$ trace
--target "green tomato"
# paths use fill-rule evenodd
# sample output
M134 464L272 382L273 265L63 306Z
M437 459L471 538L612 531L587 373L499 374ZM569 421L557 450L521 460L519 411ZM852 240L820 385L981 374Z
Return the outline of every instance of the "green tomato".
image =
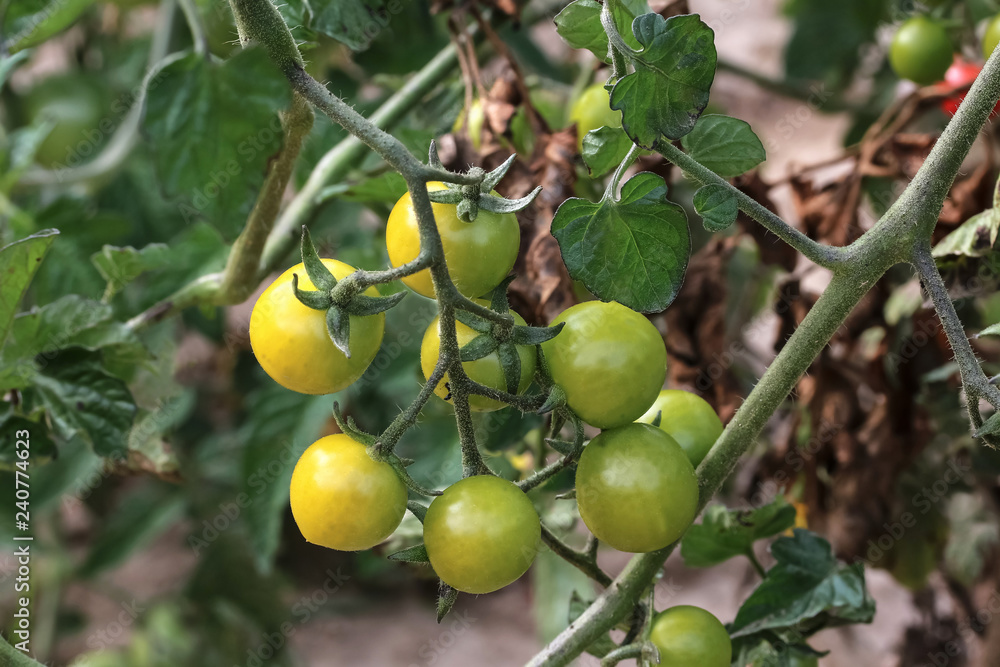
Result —
M498 354L495 350L484 357L473 361L463 362L463 367L470 378L478 383L506 392L506 381ZM428 327L422 339L420 355L421 367L425 380L431 376L439 358L440 348L439 318L435 318ZM518 393L524 392L531 385L536 365L536 354L534 346L516 346L520 362L521 371ZM476 411L492 411L504 408L505 404L480 395L469 395L470 408ZM460 322L456 322L456 332L460 348L466 345L479 335L476 331ZM448 386L448 373L444 377L435 389L435 394L450 403L450 390ZM516 324L524 326L525 322L521 316L512 311ZM489 305L484 300L477 300L483 305Z
M610 108L610 93L600 84L594 84L583 91L581 95L573 106L569 118L570 123L577 123L578 149L582 151L584 137L591 131L606 126L616 128L621 128L622 124L621 112Z
M424 541L428 556L435 573L447 584L460 591L476 594L493 592L515 581L525 573L533 561L538 550L540 535L540 522L530 500L515 484L491 474L466 478L447 488L442 495L432 501L424 519Z
M613 302L590 301L573 306L564 311L552 322L551 327L564 321L565 325L559 334L542 345L552 378L566 393L568 406L585 422L602 429L611 428L632 422L641 416L655 400L665 380L667 358L662 338L654 325L642 315L620 304Z
M698 484L694 469L680 445L663 431L648 424L635 423L604 431L596 437L585 447L578 464L576 476L577 500L581 519L598 539L619 550L629 552L649 552L663 548L680 538L697 515L699 494Z
M481 148L482 136L482 132L485 121L485 115L481 99L476 99L468 109L463 109L462 113L457 117L452 129L452 133L459 133L464 127L466 128L474 150L478 152Z
M732 659L731 639L724 625L711 613L699 607L684 605L669 608L656 616L651 627L649 639L660 651L660 667L729 667Z
M989 59L996 47L1000 41L1000 13L989 20L982 44L984 58Z
M450 276L461 293L472 298L479 297L495 288L511 272L519 250L520 234L517 218L511 213L499 214L481 210L473 223L465 223L458 218L457 205L433 203L432 208L437 228L440 235ZM406 192L395 204L388 219L386 230L386 241L390 263L395 267L416 259L420 249L419 228L410 193ZM435 294L429 268L403 278L402 282L419 294L432 298ZM445 185L439 182L431 182L427 184L428 191L443 190Z
M940 24L924 16L915 16L902 24L893 38L890 48L889 58L891 66L898 76L912 81L920 85L928 85L941 80L953 61L953 45L944 27Z
M407 489L389 463L375 461L369 457L364 446L342 433L325 436L312 444L302 455L294 468L290 485L290 501L293 517L305 539L311 543L342 551L355 551L369 549L389 537L399 525L406 510Z
M40 82L25 95L24 106L29 122L35 124L45 119L54 124L50 132L41 143L35 156L38 163L46 168L70 167L77 166L93 158L116 126L115 120L107 116L107 98L101 84L87 75L76 73L49 77Z
M723 431L723 424L713 409L705 400L693 393L679 390L662 390L650 409L637 420L651 425L659 413L661 417L659 427L675 439L685 451L693 466L697 467L702 461Z

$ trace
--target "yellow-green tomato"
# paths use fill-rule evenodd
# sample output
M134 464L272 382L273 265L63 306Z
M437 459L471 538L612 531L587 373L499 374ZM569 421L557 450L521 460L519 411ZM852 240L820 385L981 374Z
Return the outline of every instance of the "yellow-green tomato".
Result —
M465 127L472 144L474 150L479 151L482 143L482 131L485 121L485 115L483 105L481 100L477 98L467 109L463 109L463 111L456 120L452 129L452 133L459 133Z
M342 433L324 437L312 444L301 456L293 472L290 488L290 500L293 516L303 536L311 543L342 551L355 551L369 549L389 537L399 525L405 512L407 500L406 487L389 464L375 461L369 457L364 446Z
M663 390L646 413L640 417L638 421L651 424L656 419L657 415L661 415L659 427L675 439L685 452L695 467L699 465L723 431L723 424L713 409L705 400L693 393L679 390Z
M560 314L550 326L564 322L565 326L559 334L542 345L552 378L566 393L568 406L587 423L602 429L628 424L643 415L657 397L665 379L667 358L662 338L654 325L642 315L620 304L613 302L590 301L572 306Z
M660 655L660 667L729 667L732 659L731 639L723 624L711 613L701 608L687 605L671 607L657 615L652 623L649 640L658 648Z
M996 47L1000 41L1000 14L999 14L990 19L982 42L984 58L989 59Z
M600 84L595 84L585 89L573 106L569 118L570 123L577 123L578 148L582 151L584 137L591 131L606 126L616 128L622 127L621 112L610 108L610 93Z
M595 537L618 550L628 552L649 552L665 547L681 537L696 516L699 495L697 479L692 465L676 441L660 429L647 424L634 423L601 432L585 447L579 461L576 476L577 501L581 517Z
M506 391L506 381L498 354L494 352L474 361L463 362L463 367L470 378L474 381L497 390ZM428 327L422 339L420 361L425 380L431 376L439 358L440 346L439 318L435 318ZM536 352L534 346L517 346L521 370L518 393L524 392L531 384L536 366ZM487 412L504 408L505 404L480 395L469 395L469 402L471 410ZM456 322L456 331L459 347L463 347L477 337L478 332L460 322ZM447 372L434 390L436 395L450 403L450 391ZM512 311L516 324L524 326L525 322L521 316ZM486 301L478 300L482 305L487 305Z
M495 288L511 271L519 251L520 235L517 219L513 213L498 214L480 209L475 220L468 224L458 218L457 205L432 203L433 214L443 247L449 274L459 291L470 298L479 297ZM410 193L406 192L397 202L390 213L386 230L386 241L391 264L395 267L417 258L420 248L419 228ZM435 294L429 269L425 269L401 280L418 294L433 298ZM443 190L445 185L439 182L431 182L427 184L428 191Z
M300 290L316 290L301 263L279 276L261 295L252 309L249 330L251 346L260 365L271 378L288 389L305 394L327 394L342 390L361 377L379 350L384 332L384 313L366 316L350 316L350 359L335 347L328 333L325 311L312 309L300 302L293 291L292 276L298 275ZM339 281L357 271L354 267L333 259L322 259L324 264ZM364 294L378 297L377 290L369 287Z
M493 592L515 581L525 573L533 561L538 549L540 536L540 521L529 499L515 484L498 477L485 475L466 478L449 487L431 503L424 519L424 541L428 556L435 573L447 584L460 591L476 594Z

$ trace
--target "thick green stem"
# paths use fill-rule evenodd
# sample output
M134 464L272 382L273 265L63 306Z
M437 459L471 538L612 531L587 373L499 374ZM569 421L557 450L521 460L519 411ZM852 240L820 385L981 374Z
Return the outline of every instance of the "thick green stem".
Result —
M276 160L271 163L265 181L243 230L231 249L220 288L220 301L226 304L241 304L252 294L259 282L257 278L261 255L279 212L284 193L291 177L304 140L311 130L313 122L313 112L307 101L298 94L294 94L291 107L281 115L284 132L283 144Z

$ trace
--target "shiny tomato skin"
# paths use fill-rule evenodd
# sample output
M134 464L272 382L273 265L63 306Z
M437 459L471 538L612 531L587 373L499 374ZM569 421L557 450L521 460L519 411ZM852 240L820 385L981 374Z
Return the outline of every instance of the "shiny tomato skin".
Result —
M665 379L667 358L662 338L654 325L642 315L620 304L613 302L589 301L572 306L557 316L550 326L565 322L565 326L557 336L541 345L553 379L566 392L568 406L587 423L599 428L611 428L629 423L640 417L656 399Z
M925 16L914 16L903 23L894 36L890 47L889 58L891 66L899 77L910 80L920 85L928 85L940 81L952 62L953 46L946 30L941 24Z
M462 222L457 216L457 205L432 203L436 225L441 238L449 274L459 291L470 298L482 296L496 287L510 272L517 257L520 241L520 233L517 219L513 213L498 214L480 209L477 218L471 223ZM386 243L391 264L395 267L417 258L420 248L419 228L410 193L406 192L395 204L390 214L386 229ZM402 282L419 294L431 298L435 296L430 271L425 269L417 273L403 278ZM429 182L428 191L443 190L445 185L439 182Z
M678 390L663 390L646 413L636 421L652 424L658 413L662 416L658 427L674 438L686 453L692 464L697 468L723 431L723 424L714 410L706 401L694 393Z
M463 362L463 368L472 380L495 389L506 391L506 381L498 355L496 351L478 360ZM421 367L425 380L431 376L439 358L440 350L439 318L435 318L428 327L422 339L420 358ZM523 393L531 384L536 368L536 351L534 346L516 346L521 365L521 377L517 393ZM485 412L499 410L507 405L481 395L469 395L469 401L471 410ZM460 348L472 341L479 333L460 322L456 322L456 332ZM450 403L448 381L447 373L435 389L435 394ZM520 316L512 311L517 324L522 326L526 323ZM487 305L486 301L478 300L483 305Z
M666 609L655 617L651 627L649 639L660 651L660 667L729 667L732 659L732 646L729 634L724 625L711 613L698 607L686 605L681 605Z
M662 430L647 424L634 423L604 431L587 444L579 460L576 476L576 494L580 515L586 525L599 540L620 551L642 553L664 548L681 537L697 514L699 496L698 483L693 467L680 445Z
M307 307L296 298L292 285L292 274L298 274L300 290L315 290L301 262L280 275L259 297L252 310L249 330L251 346L258 361L271 378L286 388L300 393L317 395L337 392L347 387L361 377L379 350L384 332L384 313L370 316L350 316L350 342L351 358L347 357L335 347L327 331L325 312ZM324 264L339 281L355 272L356 268L334 259L322 259ZM370 296L378 296L377 290L370 288L363 293Z
M357 551L371 548L389 537L400 524L406 508L408 490L388 463L374 461L368 455L364 446L344 434L340 433L324 437L312 444L301 456L293 472L290 488L290 500L293 516L303 536L311 543L342 551Z
M530 500L515 484L493 475L479 475L463 479L449 487L431 503L424 520L424 542L433 569L445 583L462 592L478 594L493 592L517 580L528 570L539 548L540 522Z

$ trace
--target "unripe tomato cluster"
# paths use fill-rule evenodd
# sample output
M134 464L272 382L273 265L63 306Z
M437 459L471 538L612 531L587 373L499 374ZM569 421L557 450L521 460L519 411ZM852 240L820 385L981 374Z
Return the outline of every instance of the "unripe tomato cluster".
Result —
M668 360L661 335L646 317L620 304L590 301L567 308L549 326L563 326L558 335L538 345L516 345L521 374L517 392L526 392L539 368L562 391L567 409L600 432L583 449L576 466L577 499L582 520L596 537L620 551L643 552L661 549L678 540L697 515L699 494L694 467L703 459L723 429L709 404L687 392L662 391ZM487 593L512 583L528 570L540 546L541 522L529 498L516 484L493 475L476 475L453 484L431 502L422 521L427 559L442 581L461 592ZM408 490L391 463L373 459L364 445L343 433L320 438L303 453L292 474L290 499L293 516L306 540L329 548L349 551L370 549L395 532L406 511ZM253 309L250 324L251 345L263 369L284 387L310 395L337 392L360 378L376 354L383 336L384 314L350 316L350 357L335 347L327 330L326 313L301 303L293 287L293 275L300 290L315 290L301 263L278 277L262 294ZM521 240L515 215L481 211L471 224L458 219L456 204L432 204L449 276L459 291L486 307L485 298L510 274ZM385 235L391 264L398 267L420 256L421 235L409 193L398 200L389 217ZM497 351L462 365L470 379L501 392L508 387ZM440 325L436 318L424 333L420 363L426 379L432 376L440 355ZM415 292L433 298L436 292L428 269L401 279ZM688 661L696 654L663 634L661 651ZM334 259L323 259L323 263L338 281L348 277L356 269ZM502 402L472 394L469 407L482 411L500 409ZM460 348L480 334L458 321L455 327ZM450 400L447 373L433 390L441 399ZM658 623L692 614L678 608ZM707 623L703 615L684 623ZM444 184L431 183L430 190L444 189ZM606 90L596 87L602 98L606 107ZM525 326L524 320L514 313L516 325ZM371 287L364 294L378 296Z

